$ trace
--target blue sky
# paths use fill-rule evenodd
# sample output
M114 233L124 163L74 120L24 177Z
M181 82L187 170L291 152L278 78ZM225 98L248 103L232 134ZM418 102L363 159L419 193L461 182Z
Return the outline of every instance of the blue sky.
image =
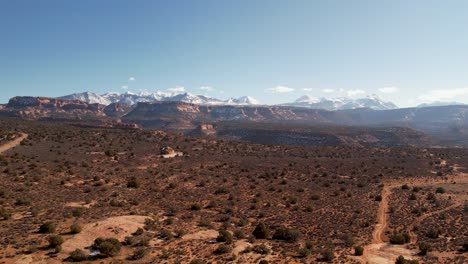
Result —
M173 89L222 98L250 95L265 103L279 103L291 101L304 94L316 97L364 96L368 94L376 94L401 106L409 106L433 100L468 102L468 15L468 1L400 1L396 0L388 1L239 0L234 1L182 0L159 1L83 0L78 1L58 0L0 0L0 102L7 102L9 98L18 95L58 96L87 90L103 93L110 91L124 92L128 90L135 92Z

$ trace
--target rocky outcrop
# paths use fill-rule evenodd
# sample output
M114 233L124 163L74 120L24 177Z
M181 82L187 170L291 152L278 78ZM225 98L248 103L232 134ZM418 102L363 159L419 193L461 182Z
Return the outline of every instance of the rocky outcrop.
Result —
M123 116L132 110L132 107L127 104L121 103L112 103L105 107L104 110L105 115L109 117L119 117Z

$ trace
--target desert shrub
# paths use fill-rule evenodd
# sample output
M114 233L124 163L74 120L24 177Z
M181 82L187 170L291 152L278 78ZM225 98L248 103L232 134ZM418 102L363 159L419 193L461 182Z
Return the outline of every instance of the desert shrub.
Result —
M27 206L31 205L31 201L30 198L23 196L19 197L17 197L15 203L15 205L20 206Z
M130 258L130 259L135 260L142 259L147 254L147 250L144 248L136 248L133 252Z
M302 235L300 231L296 229L292 229L281 227L276 230L273 236L273 239L282 240L286 241L293 242L297 241L301 236Z
M444 188L443 187L439 187L436 189L436 193L441 193L442 194L446 192Z
M141 228L139 228L131 235L137 236L142 235L144 232L145 231ZM146 222L146 219L145 220Z
M195 210L196 211L201 210L202 206L199 204L192 204L190 208L190 210Z
M413 193L412 192L409 198L409 200L417 200L417 196Z
M7 220L11 218L11 213L4 208L2 207L0 207L0 218L4 220Z
M82 210L80 208L76 208L72 210L72 216L75 217L80 217L82 214Z
M313 247L313 242L310 240L306 240L305 243L305 247L308 249L312 249Z
M420 251L420 255L427 255L427 253L432 251L432 246L428 243L424 242L420 242L418 245Z
M43 224L39 227L39 233L54 233L55 231L55 226L54 224L50 222L47 222Z
M173 237L173 235L171 231L166 229L161 229L160 232L160 237L165 239L168 240L172 239Z
M215 254L225 254L230 252L231 251L231 247L225 244L220 244L215 251Z
M396 258L395 264L418 264L420 263L416 260L408 260L404 258L404 257L400 255L397 259Z
M110 257L115 256L120 252L122 244L116 239L114 238L97 238L92 246L94 249L99 250L100 253L105 256Z
M364 252L364 248L360 246L356 246L354 249L354 253L355 251L354 255L357 256L362 256Z
M245 234L243 230L241 229L236 229L233 234L236 239L243 239L245 238Z
M334 252L332 248L327 248L323 250L322 249L321 256L323 258L320 258L324 261L331 261L333 260L335 256L334 257Z
M50 248L53 248L61 245L64 241L62 237L58 235L52 235L47 238L49 245Z
M69 259L74 262L78 262L87 260L87 256L85 252L79 249L75 249L74 251L70 253Z
M230 232L226 230L220 230L219 233L218 237L215 239L219 242L224 242L228 244L232 243L232 236Z
M270 263L266 260L262 260L258 263L261 264L268 264Z
M70 227L70 233L72 234L76 234L80 233L82 229L81 226L76 223L73 223Z
M177 229L175 232L175 237L180 238L182 238L186 233L187 235L187 231L184 229Z
M269 238L270 234L268 227L262 222L260 222L256 227L252 233L255 238L260 239L265 239Z
M379 202L382 201L382 196L380 195L376 195L374 199L374 200Z
M316 200L320 200L320 195L318 194L312 194L311 196L311 200L318 201Z
M127 183L127 188L139 188L140 185L136 178L133 176L132 176Z
M299 256L299 257L304 258L311 254L311 253L310 249L308 249L304 247L305 248L299 248L297 251L297 252Z
M440 233L439 231L433 228L429 229L426 233L426 235L429 239L430 238L434 239L439 237Z
M390 236L390 243L393 244L401 245L407 243L409 243L411 239L408 233L395 233Z
M252 250L256 253L259 254L265 255L270 253L272 251L264 244L258 244L260 245L255 245Z
M32 245L28 246L28 247L25 252L27 254L32 254L38 251L39 250L37 246L38 245Z
M468 252L468 240L467 240L463 242L462 249L464 252Z
M410 187L406 184L402 185L401 189L406 190L410 189L408 188Z
M427 200L434 201L436 200L436 197L434 193L428 193L427 198Z

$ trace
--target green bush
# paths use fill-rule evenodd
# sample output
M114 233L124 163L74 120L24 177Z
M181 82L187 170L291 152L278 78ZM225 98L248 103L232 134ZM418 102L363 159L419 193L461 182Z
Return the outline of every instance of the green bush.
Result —
M364 248L360 246L358 246L354 248L355 253L353 254L356 256L362 256L364 252Z
M420 255L424 255L423 256L427 255L427 253L432 251L432 246L428 243L424 242L420 242L418 246L420 251Z
M103 255L109 257L116 256L120 252L122 244L116 239L114 238L96 238L92 247L97 250Z
M463 242L462 248L464 252L468 252L468 240L467 240Z
M79 249L75 249L74 251L70 253L69 259L74 262L78 262L87 260L87 256L84 251L83 251Z
M257 239L265 239L269 238L270 234L268 227L262 222L260 222L256 227L253 232L253 236Z
M404 258L404 257L400 255L397 259L396 258L395 264L418 264L420 263L416 260L408 260Z
M133 175L127 183L127 188L139 188L140 185L136 178Z
M324 261L331 261L333 260L335 256L334 257L334 253L333 249L329 248L324 249L321 253L322 259Z
M58 235L51 235L47 238L49 245L49 247L52 248L56 247L61 245L64 241L62 237Z
M81 226L76 223L73 223L70 227L70 233L72 234L76 234L80 233L82 229Z
M215 251L216 254L225 254L230 252L231 251L231 247L225 244L220 244L222 245L219 245L217 249Z
M219 233L218 238L217 236L216 241L220 242L224 242L228 244L232 243L232 235L229 231L225 230L220 230Z
M39 233L54 233L55 231L55 226L54 224L50 222L47 222L43 224L39 227Z
M133 252L132 257L131 255L130 259L135 260L141 259L146 256L147 252L148 251L144 248L136 248Z
M397 233L395 233L390 236L390 243L393 244L402 245L406 243L409 243L411 239L408 233L401 233L403 234Z
M311 254L311 251L308 249L304 247L305 248L299 248L297 251L298 255L300 256L298 257L304 258Z
M0 218L4 219L2 220L7 220L11 218L11 213L4 208L2 207L0 207Z
M293 229L282 227L276 230L273 236L273 239L282 240L290 242L294 242L298 240L302 235L300 231L296 229Z

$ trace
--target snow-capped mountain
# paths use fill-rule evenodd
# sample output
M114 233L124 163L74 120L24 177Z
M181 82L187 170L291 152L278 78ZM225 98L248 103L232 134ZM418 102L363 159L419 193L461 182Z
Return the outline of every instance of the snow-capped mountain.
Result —
M237 98L231 98L226 101L223 102L227 104L242 105L256 105L260 104L260 102L254 98L249 96L242 96L242 97L235 99Z
M140 102L149 102L172 101L181 102L204 105L255 105L260 103L257 100L249 96L244 96L236 99L232 98L225 101L218 99L202 95L196 95L189 93L185 93L179 94L157 91L153 93L147 92L141 92L137 94L128 91L123 93L110 92L100 95L90 92L77 93L65 96L59 97L60 99L77 100L89 103L97 103L105 105L108 105L112 103L123 103L129 105L133 105Z
M104 105L108 105L113 102L109 99L92 92L85 92L81 93L77 93L65 96L59 97L59 99L74 100L76 100L94 104L96 103Z
M334 99L322 98L319 99L306 95L299 98L295 101L291 103L283 104L288 106L305 107L319 109L323 109L332 111L337 110L342 110L362 108L369 108L375 110L382 110L395 109L398 107L391 102L387 102L382 100L375 95L365 97L365 98L356 99L346 98L332 98Z

